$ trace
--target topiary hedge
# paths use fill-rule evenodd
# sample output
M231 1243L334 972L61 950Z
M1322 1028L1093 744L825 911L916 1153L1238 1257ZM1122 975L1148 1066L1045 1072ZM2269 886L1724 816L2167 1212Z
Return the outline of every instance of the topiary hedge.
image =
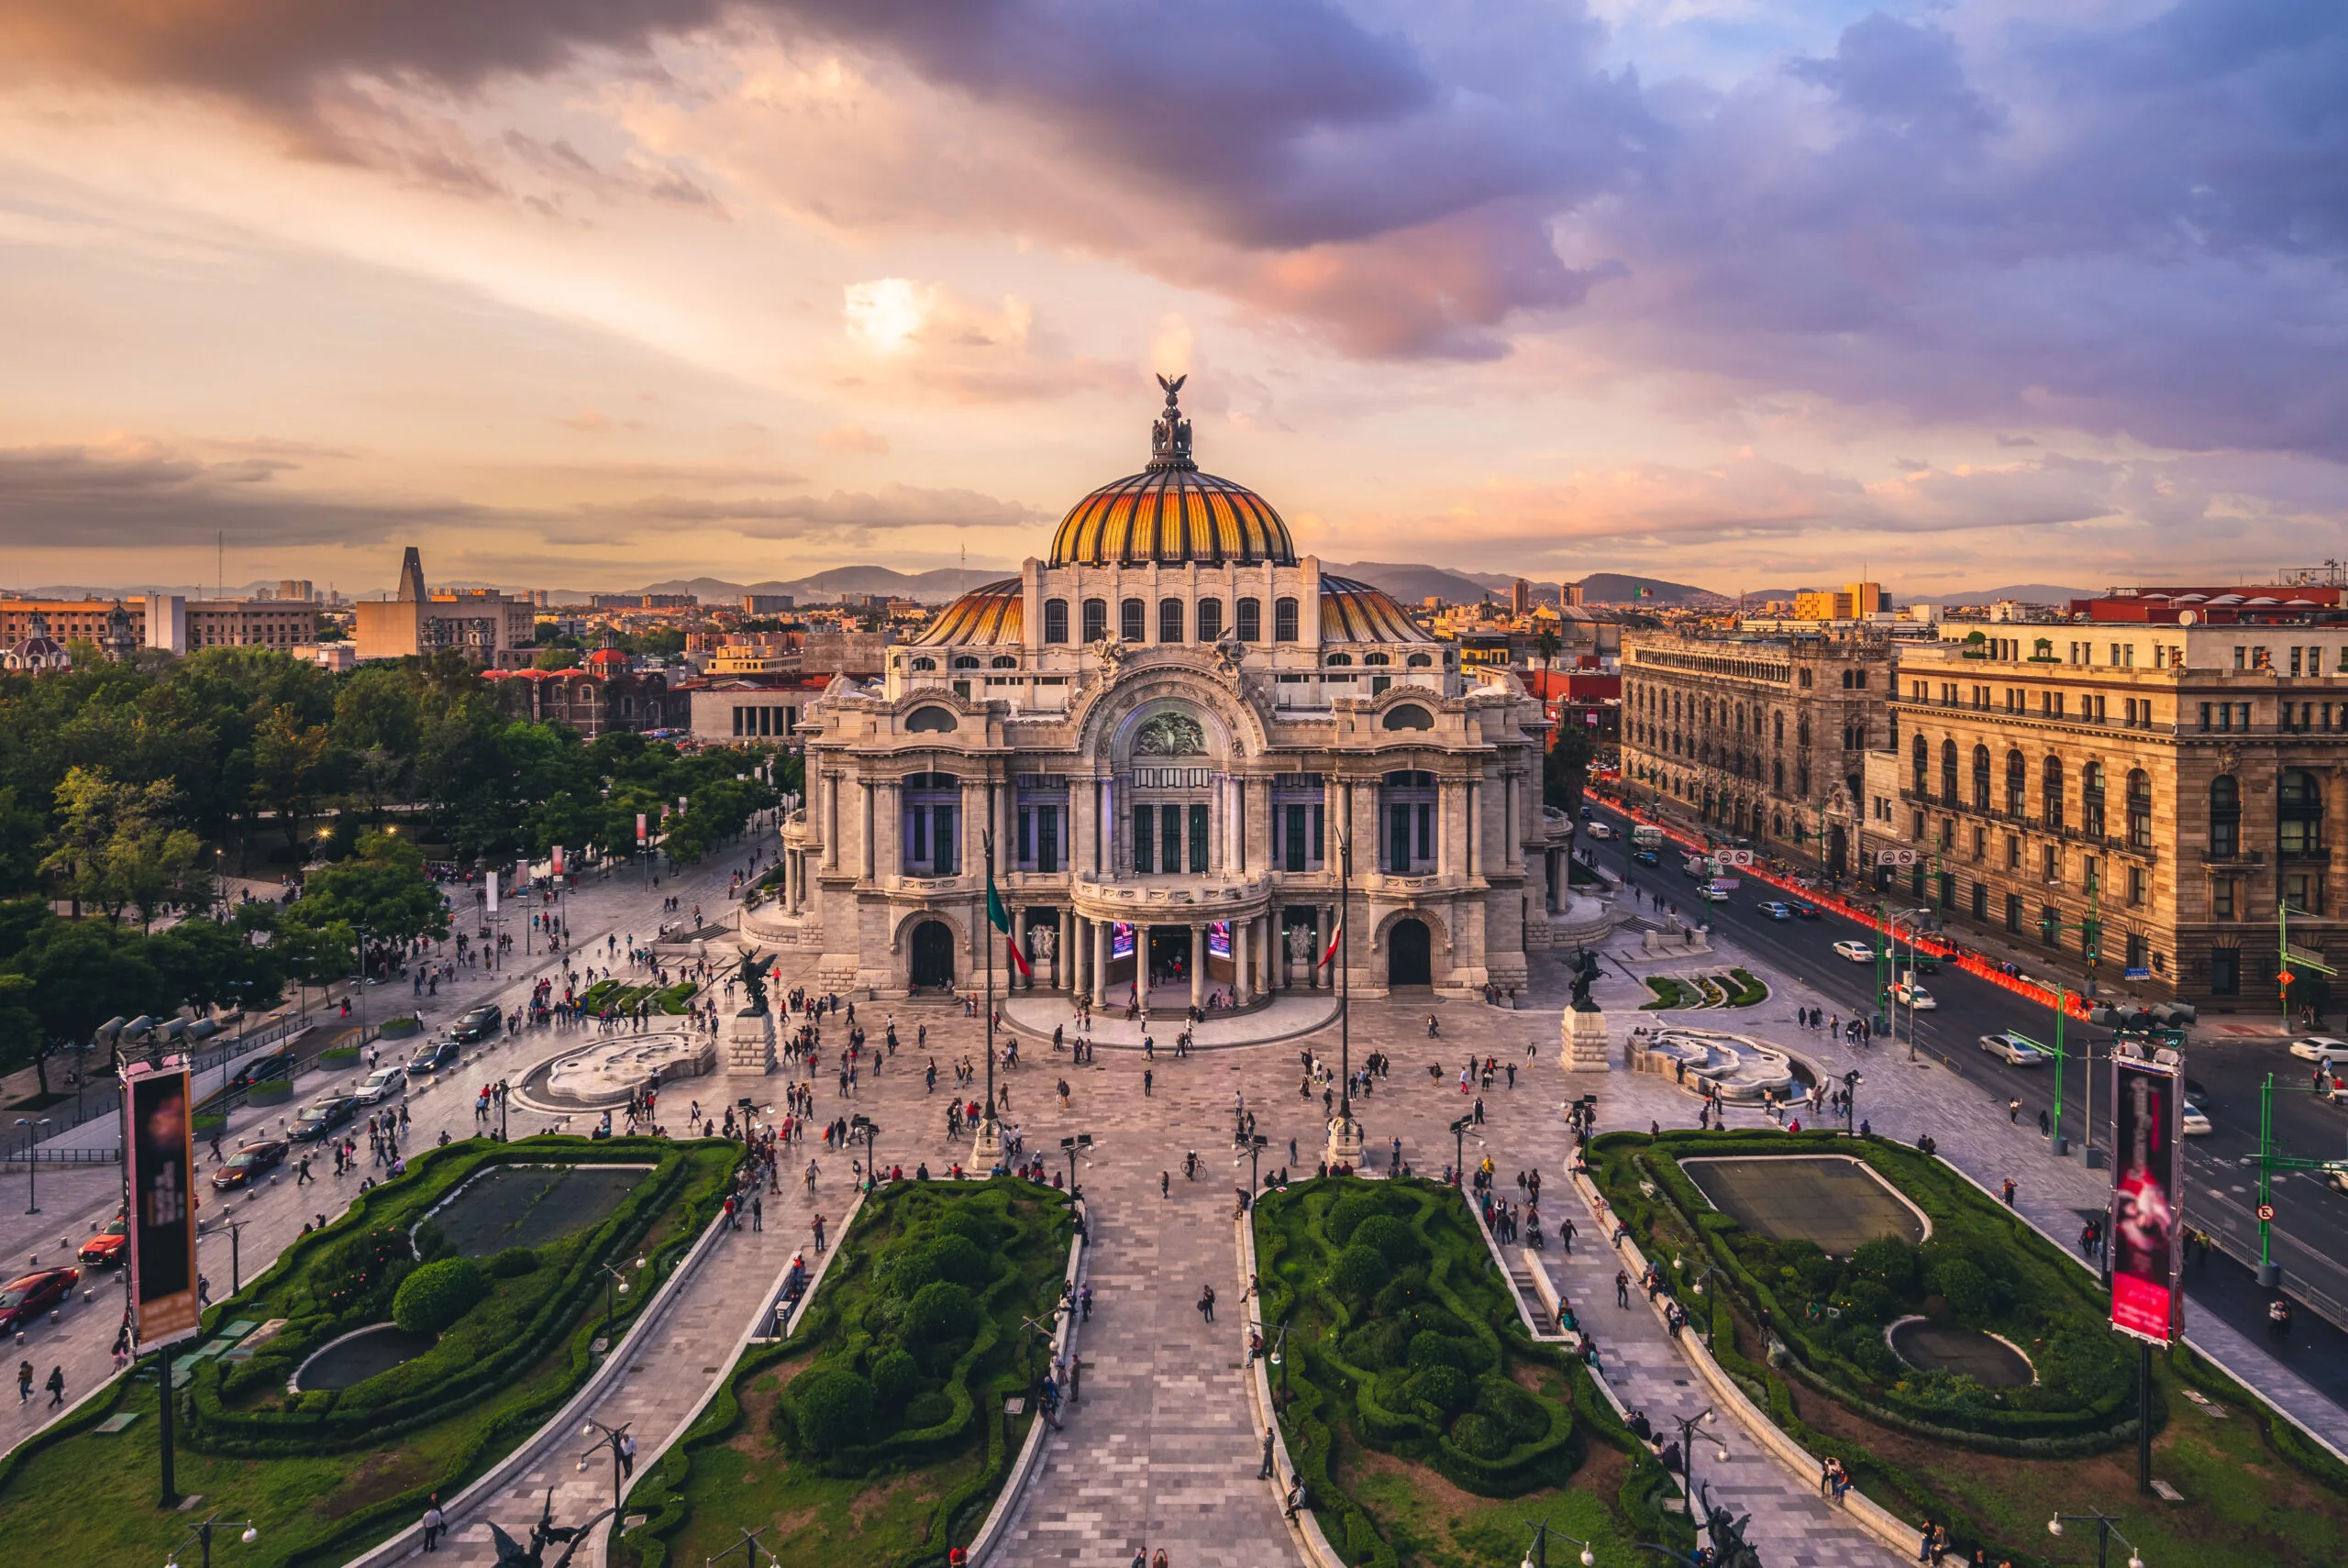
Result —
M393 1321L403 1330L416 1333L437 1334L453 1325L491 1292L490 1276L471 1258L452 1257L424 1264L410 1273L394 1292L392 1309Z

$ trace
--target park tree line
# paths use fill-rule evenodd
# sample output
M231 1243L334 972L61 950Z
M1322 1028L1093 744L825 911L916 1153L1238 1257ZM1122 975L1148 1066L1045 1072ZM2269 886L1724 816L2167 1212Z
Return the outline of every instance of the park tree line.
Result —
M738 751L692 754L623 731L587 741L567 727L516 717L466 659L452 653L329 672L267 649L216 648L112 666L88 651L69 672L0 678L0 1072L39 1061L109 1017L276 1004L292 987L322 984L352 972L361 939L389 955L448 933L448 909L426 868L425 848L465 869L543 858L558 845L572 856L633 857L639 812L669 860L690 865L745 829L752 814L799 786L796 758L776 758L771 787ZM291 876L298 897L269 904L217 899L220 875Z

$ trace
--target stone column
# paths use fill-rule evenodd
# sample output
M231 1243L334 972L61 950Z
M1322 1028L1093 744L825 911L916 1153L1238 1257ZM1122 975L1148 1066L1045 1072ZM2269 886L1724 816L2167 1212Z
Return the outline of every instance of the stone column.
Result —
M1062 911L1059 916L1052 977L1052 988L1068 990L1070 995L1074 994L1074 975L1076 917L1071 907Z
M837 772L827 772L825 776L825 802L823 832L825 862L827 868L836 870L839 866L839 781Z
M1096 1009L1104 1009L1107 1004L1106 986L1109 963L1110 923L1104 921L1095 920L1091 922L1091 999Z
M1252 1000L1251 978L1248 969L1252 933L1255 922L1252 917L1247 921L1232 922L1232 949L1234 970L1233 994L1235 1004L1244 1006Z
M875 827L876 805L875 798L876 787L871 780L861 781L861 831L860 876L868 884L875 878L877 869Z
M885 879L902 877L904 869L903 848L903 789L900 779L876 781L876 864L878 875Z
M1205 925L1194 922L1190 926L1191 939L1191 1006L1195 1009L1203 1006L1207 956Z

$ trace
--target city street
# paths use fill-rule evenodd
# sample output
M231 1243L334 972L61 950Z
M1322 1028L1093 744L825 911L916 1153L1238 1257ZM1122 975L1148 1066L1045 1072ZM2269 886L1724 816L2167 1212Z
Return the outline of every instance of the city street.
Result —
M2348 1154L2348 1113L2307 1093L2309 1065L2291 1056L2276 1019L2205 1011L2187 1039L2187 1077L2200 1088L2213 1131L2187 1142L2187 1219L2242 1248L2254 1249L2260 1087L2274 1074L2277 1153L2315 1160ZM2274 1186L2276 1256L2284 1264L2286 1291L2323 1311L2301 1311L2289 1339L2277 1342L2267 1335L2265 1294L2239 1263L2219 1256L2197 1280L2190 1299L2271 1353L2336 1402L2348 1406L2348 1334L2337 1320L2347 1311L2348 1199L2312 1173L2277 1172ZM1774 920L1758 906L1792 897L1751 878L1724 902L1705 902L1667 844L1656 867L1633 862L1625 817L1594 801L1599 816L1623 836L1590 844L1607 872L1630 874L1620 907L1635 915L1657 915L1657 900L1802 981L1845 1018L1875 1015L1876 967L1835 954L1835 942L1869 937L1866 929L1825 909L1817 919ZM1982 1033L2013 1031L2053 1048L2055 1016L1988 981L1947 964L1921 980L1938 1006L1913 1013L1897 1009L1897 1041L1878 1038L1870 1054L1908 1055L1911 1032L1918 1054L1939 1059L1995 1107L2021 1099L2020 1121L2032 1130L2054 1101L2054 1068L2012 1066L1979 1045ZM2094 1128L2099 1160L2109 1153L2109 1032L2072 1019L2064 1030L2063 1121L2072 1167L2080 1165L2085 1089L2083 1051L2096 1052ZM2015 955L1981 946L1971 933L1952 929L1957 942L1997 959ZM1890 911L1913 906L1903 888L1884 897Z

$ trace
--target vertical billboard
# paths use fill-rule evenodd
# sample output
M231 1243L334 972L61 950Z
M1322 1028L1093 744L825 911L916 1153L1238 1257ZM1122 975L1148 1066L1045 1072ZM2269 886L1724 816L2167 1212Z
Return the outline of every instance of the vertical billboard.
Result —
M199 1328L190 1075L183 1061L126 1078L124 1086L128 1235L131 1292L138 1342L150 1348L194 1334Z
M2179 1284L2182 1231L2179 1143L2182 1109L2179 1075L2174 1069L2139 1059L2113 1058L2113 1179L2110 1224L2113 1327L2121 1332L2165 1346L2182 1328L2182 1295Z

